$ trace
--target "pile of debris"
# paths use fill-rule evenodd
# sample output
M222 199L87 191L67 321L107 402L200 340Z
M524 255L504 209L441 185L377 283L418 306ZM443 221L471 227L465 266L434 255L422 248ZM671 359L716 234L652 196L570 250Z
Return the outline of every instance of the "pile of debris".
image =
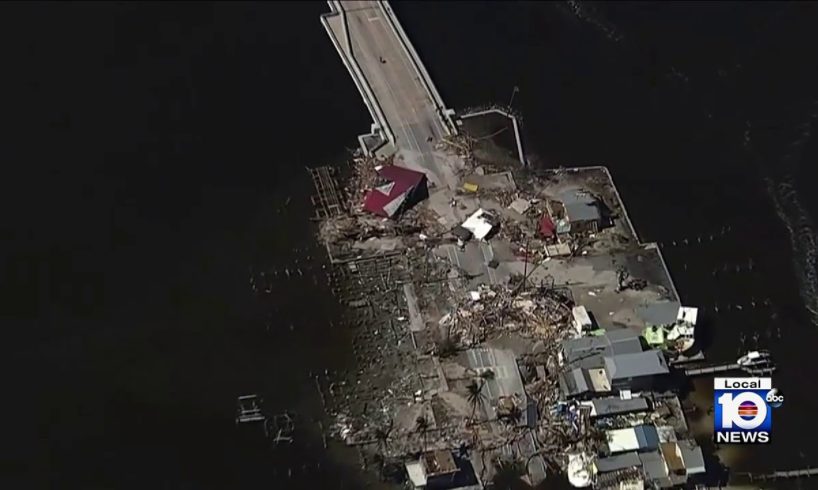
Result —
M459 348L469 348L501 335L513 332L522 337L543 340L545 344L555 344L569 335L569 321L571 314L571 301L549 287L533 288L524 291L510 283L509 285L482 285L457 304L453 311L445 315L439 322L441 328L447 332L446 338L453 340Z
M392 165L394 162L394 156L387 157L370 157L364 158L360 157L356 158L352 161L352 173L346 184L344 189L347 200L348 200L347 207L353 214L359 214L362 212L361 205L366 192L377 184L379 177L376 168L379 166Z
M436 143L435 148L454 155L461 157L467 169L473 167L475 163L473 157L475 141L474 138L462 133L455 135L449 135L445 136Z

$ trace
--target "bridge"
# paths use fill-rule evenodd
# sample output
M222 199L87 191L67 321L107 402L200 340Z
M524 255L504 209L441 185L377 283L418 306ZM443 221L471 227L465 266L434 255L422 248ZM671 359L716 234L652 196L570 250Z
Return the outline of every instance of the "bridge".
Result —
M329 0L330 12L321 16L321 20L342 60L353 79L373 120L371 133L360 136L359 141L366 155L387 155L396 154L402 165L424 171L435 186L454 188L457 184L456 171L458 162L435 149L435 143L444 137L457 133L454 112L446 107L427 71L387 1Z

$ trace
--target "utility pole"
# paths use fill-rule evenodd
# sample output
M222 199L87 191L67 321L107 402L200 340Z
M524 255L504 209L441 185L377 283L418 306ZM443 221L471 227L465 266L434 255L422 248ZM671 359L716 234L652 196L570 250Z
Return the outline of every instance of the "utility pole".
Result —
M514 98L517 92L519 92L519 87L515 85L513 88L511 96L508 105L508 111L510 112Z
M522 288L524 293L527 285L528 266L529 244L529 239L526 240L525 249L524 268L523 283Z

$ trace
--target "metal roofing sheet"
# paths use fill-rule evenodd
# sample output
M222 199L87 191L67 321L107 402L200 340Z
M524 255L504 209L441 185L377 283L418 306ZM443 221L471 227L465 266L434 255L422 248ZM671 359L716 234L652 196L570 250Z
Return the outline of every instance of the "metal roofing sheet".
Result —
M571 222L584 221L599 220L601 216L599 208L596 204L578 203L573 203L571 204L565 204L565 211L566 215Z
M649 408L646 398L633 398L626 400L621 399L617 397L606 397L593 399L585 403L592 407L591 416L601 417L632 412L645 411Z
M638 454L641 461L643 470L647 478L655 480L665 478L668 476L668 469L665 461L660 452L656 451L643 453Z
M646 305L642 305L636 308L637 315L648 325L657 325L661 326L674 324L677 319L681 305L679 301L663 301L661 302L651 303Z
M602 473L620 470L628 468L641 466L641 460L636 452L628 452L620 454L597 459L595 463L598 472Z
M668 373L669 371L666 360L662 352L658 350L652 350L643 352L623 354L611 356L605 358L606 369L610 380L623 379L645 376L660 375Z
M640 449L655 449L659 447L660 441L656 427L651 425L642 425L634 428L635 433L638 441Z
M687 440L689 441L678 441L678 446L685 466L688 474L693 474L704 473L706 470L703 454L700 446L699 446L693 441Z
M592 351L598 351L605 355L610 355L642 352L642 344L638 333L629 329L612 329L599 336L590 336L567 340L562 343L563 349L565 353L565 362L570 363L576 361L578 358L587 356Z
M480 373L490 370L494 373L493 378L487 380L484 388L484 392L489 400L485 408L490 419L496 419L496 406L500 397L507 396L518 396L527 406L527 397L513 351L504 349L479 348L466 351L469 367ZM527 424L527 414L524 409L520 425Z

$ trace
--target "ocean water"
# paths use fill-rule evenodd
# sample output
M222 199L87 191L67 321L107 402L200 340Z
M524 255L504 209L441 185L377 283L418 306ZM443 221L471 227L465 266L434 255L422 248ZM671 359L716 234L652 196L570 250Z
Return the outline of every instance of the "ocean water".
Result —
M3 186L2 372L6 391L0 478L3 488L228 488L251 484L280 488L363 488L354 475L329 458L312 432L319 409L309 373L352 368L347 333L332 322L336 311L322 272L322 253L313 242L306 166L338 163L370 123L360 98L318 20L325 3L193 4L4 4L0 24L4 60L1 159L6 170ZM771 349L782 370L776 378L787 396L768 448L747 448L733 456L737 470L785 469L818 463L810 444L818 432L808 421L818 400L807 380L817 373L812 361L818 326L808 308L816 297L813 217L818 214L815 167L816 68L815 7L809 4L467 3L406 2L394 6L448 104L457 109L508 101L516 85L513 107L523 116L526 150L542 166L608 164L642 239L660 241L684 302L701 307L713 336L709 358L728 361L737 355L741 338ZM267 413L293 412L297 421L296 441L288 447L273 447L256 433L235 428L235 396L248 393L263 394ZM261 292L249 288L251 274Z
M328 463L316 470L322 453L311 436L316 394L308 373L346 366L345 331L328 327L334 311L312 235L307 167L340 161L369 118L318 19L326 4L151 4L3 5L0 20L5 64L2 77L4 128L0 153L7 176L3 179L4 273L2 284L4 409L1 483L2 488L237 488L250 484L276 488L355 488L353 476L337 474ZM259 392L270 415L287 410L296 413L296 443L285 448L270 448L257 431L239 431L234 424L237 395ZM270 293L254 294L249 285L250 274L268 274Z

